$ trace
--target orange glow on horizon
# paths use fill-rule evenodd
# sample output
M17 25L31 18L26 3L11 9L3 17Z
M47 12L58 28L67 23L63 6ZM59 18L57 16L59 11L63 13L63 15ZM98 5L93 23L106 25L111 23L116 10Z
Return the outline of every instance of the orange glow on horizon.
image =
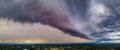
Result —
M1 42L13 42L11 43L16 42L21 42L32 43L42 43L47 41L43 40L3 40L5 41L0 41Z
M23 42L32 43L33 43L36 42L34 43L39 42L46 42L43 40L23 40Z

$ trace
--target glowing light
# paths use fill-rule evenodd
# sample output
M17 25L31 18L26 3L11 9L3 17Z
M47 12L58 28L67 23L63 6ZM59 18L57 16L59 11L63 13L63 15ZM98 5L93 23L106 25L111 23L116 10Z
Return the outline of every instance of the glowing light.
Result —
M28 40L24 42L31 43L35 41L33 41Z
M46 42L43 40L23 40L23 42L31 43L42 42Z
M97 2L93 1L91 6L91 10L90 10L93 14L100 15L108 15L109 13L109 8L108 8L104 5L101 3L102 4L99 3L95 3Z
M15 42L20 43L42 43L47 41L44 40L8 40L4 41L0 41L3 42L8 42L17 43Z
M112 36L113 35L120 35L120 32L112 32L109 34L107 34Z
M102 5L95 5L95 10L96 12L101 14L106 12L106 10L104 6Z
M22 49L25 50L29 50L27 49Z

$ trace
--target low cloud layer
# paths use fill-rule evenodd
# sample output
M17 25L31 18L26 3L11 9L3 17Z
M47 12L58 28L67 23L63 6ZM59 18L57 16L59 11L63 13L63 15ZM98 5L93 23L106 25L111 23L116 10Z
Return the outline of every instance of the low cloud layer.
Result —
M0 20L0 41L3 42L34 42L49 43L65 43L80 42L87 42L88 40L83 39L75 37L65 34L59 30L55 28L51 27L47 25L43 25L38 23L33 24L29 24L25 23L24 24L20 23L15 22L17 23L12 22L14 21Z

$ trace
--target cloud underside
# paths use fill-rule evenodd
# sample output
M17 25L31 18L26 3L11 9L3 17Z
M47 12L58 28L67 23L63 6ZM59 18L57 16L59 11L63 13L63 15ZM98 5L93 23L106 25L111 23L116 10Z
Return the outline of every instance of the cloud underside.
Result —
M76 30L70 20L69 17L70 12L66 10L68 10L68 9L65 3L64 2L66 1L62 0L54 0L54 2L52 2L48 0L43 0L45 1L41 0L35 0L37 1L33 0L26 1L22 0L16 1L15 0L9 1L5 1L1 0L1 4L5 5L4 6L0 5L0 17L5 19L15 21L13 22L28 23L32 23L32 24L36 23L40 23L46 25L48 25L63 31L63 32L67 32L67 34L78 37L87 38L85 39L90 39L88 36ZM61 5L62 4L64 5Z
M12 21L2 20L0 20L0 42L33 42L48 43L64 43L79 42L88 42L88 40L76 37L75 37L68 35L61 31L55 28L51 27L47 25L43 25L39 23L32 24L28 23L30 24L26 23L22 24L24 23L20 23L16 22L16 23Z

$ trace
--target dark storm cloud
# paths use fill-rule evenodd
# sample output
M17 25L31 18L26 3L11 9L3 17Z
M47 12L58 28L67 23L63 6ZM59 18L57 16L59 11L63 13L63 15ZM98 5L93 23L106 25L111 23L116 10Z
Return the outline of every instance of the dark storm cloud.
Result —
M68 4L70 8L71 9L73 9L71 11L75 13L76 13L75 10L78 12L82 12L80 13L85 14L87 11L89 5L88 4L90 3L89 0L66 0L66 1Z
M62 1L61 2L61 4L63 4L62 2L66 1L64 0L52 0L54 1L52 4L51 1L47 0L28 0L30 1L26 0L28 1L20 0L0 0L1 1L0 6L0 17L3 18L10 20L12 20L16 22L27 23L25 22L32 23L40 23L52 26L53 27L57 28L65 32L66 32L71 35L84 38L89 39L89 38L88 36L81 33L77 31L76 30L72 24L71 23L68 16L70 15L64 14L66 11L62 12L64 11L59 10L59 8L62 9L62 7L59 7L59 5L56 4L59 4L55 2ZM79 8L77 9L75 10L78 11L82 11L82 12L86 10L87 9L83 9L86 8L86 7L81 5L84 4L81 2L87 2L82 0L80 1L76 0L75 3L77 2L77 5L79 1L80 2L82 3L78 5L74 8ZM77 10L80 8L81 9L82 10ZM50 7L54 6L53 7L53 8ZM58 9L56 7L58 6ZM84 7L85 8L82 8L81 7ZM51 4L53 5L50 5ZM82 6L80 7L79 6L80 6Z
M89 9L90 4L90 0L66 0L66 2L69 8L72 13L72 15L80 14L82 16L78 18L84 18L84 20L88 18L89 17L86 17L88 9Z

